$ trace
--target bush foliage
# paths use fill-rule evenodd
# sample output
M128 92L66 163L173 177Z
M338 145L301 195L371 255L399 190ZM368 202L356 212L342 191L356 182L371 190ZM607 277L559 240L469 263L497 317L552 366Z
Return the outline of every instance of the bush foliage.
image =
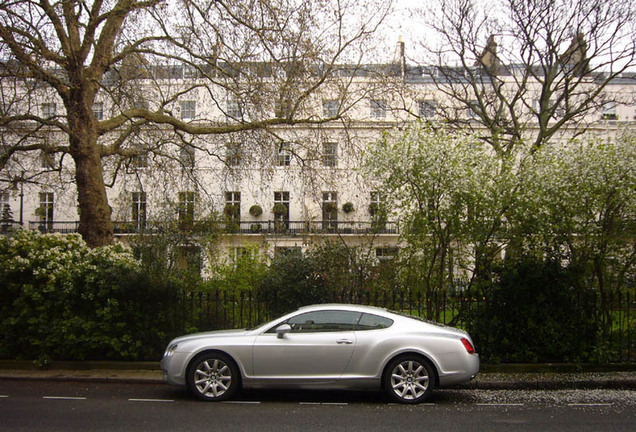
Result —
M522 257L518 261L505 263L495 270L495 281L484 284L482 296L486 299L480 307L471 310L468 329L486 362L577 362L588 360L595 345L597 332L596 321L587 315L594 308L595 295L575 287L576 275L572 270L563 267L554 260L545 261L531 257Z
M129 252L121 246L89 249L80 236L40 235L25 231L0 239L0 259L3 263L0 273L0 357L11 358L36 359L43 363L54 360L156 360L175 327L178 288L168 280L147 274Z

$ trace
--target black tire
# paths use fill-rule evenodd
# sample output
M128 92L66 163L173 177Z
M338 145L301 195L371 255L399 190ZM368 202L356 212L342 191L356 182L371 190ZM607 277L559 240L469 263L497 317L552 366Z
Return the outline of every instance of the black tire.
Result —
M385 370L383 378L383 387L389 397L396 402L406 404L415 404L420 403L426 400L431 396L436 384L436 376L433 368L425 358L417 355L405 355L393 359L388 365Z
M203 353L195 357L190 364L187 375L187 385L191 393L200 400L209 401L223 401L232 398L240 388L240 374L238 368L233 360L228 356L222 353L214 352Z

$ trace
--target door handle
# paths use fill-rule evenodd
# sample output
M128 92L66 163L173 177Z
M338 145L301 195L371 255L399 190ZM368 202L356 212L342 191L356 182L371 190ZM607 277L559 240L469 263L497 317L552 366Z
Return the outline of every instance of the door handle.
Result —
M348 339L341 339L336 342L339 344L344 344L348 345L353 344L353 341Z

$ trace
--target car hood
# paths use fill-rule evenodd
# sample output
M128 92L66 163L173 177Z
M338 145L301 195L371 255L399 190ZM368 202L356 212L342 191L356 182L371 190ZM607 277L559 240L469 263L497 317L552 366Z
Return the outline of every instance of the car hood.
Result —
M185 342L199 339L210 338L234 337L239 336L246 335L250 332L245 329L238 329L234 330L227 330L206 332L196 333L179 337L174 339L170 344L179 344Z

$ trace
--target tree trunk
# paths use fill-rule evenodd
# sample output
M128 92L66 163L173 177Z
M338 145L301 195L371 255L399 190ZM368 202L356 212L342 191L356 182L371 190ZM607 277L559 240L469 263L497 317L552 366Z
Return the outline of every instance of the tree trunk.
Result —
M73 119L69 116L69 124L72 132L69 138L71 151L76 167L76 180L80 220L78 230L87 244L91 247L105 246L113 243L113 225L111 219L111 209L109 205L104 182L101 159L97 139L95 124L91 110L83 109L84 113Z

